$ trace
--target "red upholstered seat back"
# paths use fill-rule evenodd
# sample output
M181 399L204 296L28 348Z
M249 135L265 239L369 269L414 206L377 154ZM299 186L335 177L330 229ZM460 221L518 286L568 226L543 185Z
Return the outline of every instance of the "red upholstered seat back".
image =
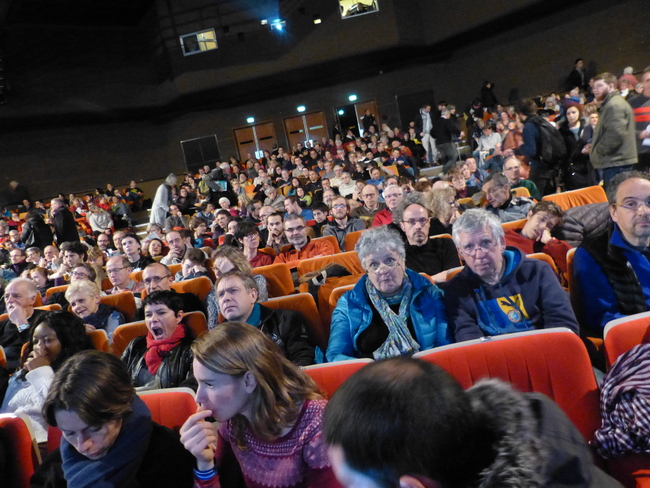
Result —
M599 403L599 393L586 348L578 336L567 329L559 328L503 335L485 340L468 341L437 348L414 355L440 366L454 376L464 388L468 388L482 378L499 378L510 383L517 389L524 392L540 392L552 398L564 411L588 442L592 439L594 431L600 426Z
M370 359L355 359L351 360L310 366L304 368L305 372L314 380L328 399L342 385L344 381L357 371L369 363L374 362Z

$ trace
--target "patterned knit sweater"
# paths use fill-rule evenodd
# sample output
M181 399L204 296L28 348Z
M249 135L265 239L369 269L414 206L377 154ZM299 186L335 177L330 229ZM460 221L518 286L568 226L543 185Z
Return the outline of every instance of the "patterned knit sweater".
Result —
M264 441L257 438L248 430L245 434L245 441L248 449L243 451L238 448L234 438L232 425L230 421L221 424L218 431L219 438L215 461L218 472L232 471L234 463L238 463L246 488L327 488L340 486L333 473L327 452L327 447L322 436L322 416L327 400L307 400L303 405L301 412L295 424L289 433L273 441ZM221 484L218 475L211 479L203 481L195 479L195 488L220 488Z

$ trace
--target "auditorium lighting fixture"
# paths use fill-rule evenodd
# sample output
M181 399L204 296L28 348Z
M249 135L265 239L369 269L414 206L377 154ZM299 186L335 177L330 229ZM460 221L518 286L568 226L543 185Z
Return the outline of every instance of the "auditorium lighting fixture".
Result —
M346 112L342 109L341 108L338 112L338 115L344 115L345 113Z
M253 124L255 121L254 117L248 117L246 120L248 124Z
M286 21L281 19L275 19L270 25L271 29L275 29L280 32L282 32L286 26Z
M318 15L315 15L313 21L314 24L321 24L322 20L321 19Z
M358 98L356 94L353 94L349 96L349 101L353 102L357 100L357 98Z
M305 111L306 109L307 108L303 105L297 107L297 111L301 113Z

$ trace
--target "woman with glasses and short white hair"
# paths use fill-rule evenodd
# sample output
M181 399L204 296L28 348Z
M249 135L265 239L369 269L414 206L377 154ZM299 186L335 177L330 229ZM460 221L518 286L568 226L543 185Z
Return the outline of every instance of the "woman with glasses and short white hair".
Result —
M404 243L397 232L386 227L381 227L363 232L355 248L367 275L361 278L355 287L340 298L332 316L331 331L326 356L329 362L357 358L371 358L378 359L409 354L451 343L442 292L426 278L406 268Z

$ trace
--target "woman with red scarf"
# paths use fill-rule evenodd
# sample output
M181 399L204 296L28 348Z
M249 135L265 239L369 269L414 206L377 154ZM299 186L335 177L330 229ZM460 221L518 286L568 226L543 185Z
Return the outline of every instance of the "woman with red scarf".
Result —
M192 367L193 355L190 348L194 338L190 330L180 323L183 317L183 299L174 291L156 291L147 296L143 301L144 314L148 332L146 336L133 339L123 354L122 359L129 371L134 386L141 390L168 388L183 386L197 390Z

